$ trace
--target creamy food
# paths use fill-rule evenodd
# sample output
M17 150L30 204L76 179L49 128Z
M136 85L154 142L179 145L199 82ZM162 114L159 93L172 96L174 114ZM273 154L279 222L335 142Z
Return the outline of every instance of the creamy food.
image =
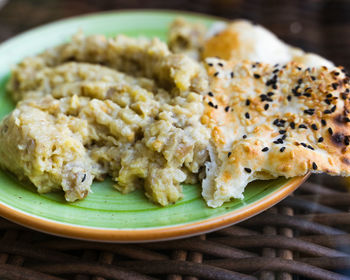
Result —
M90 187L93 179L102 180L106 175L110 175L115 183L114 187L125 194L137 188L144 188L147 197L153 201L162 205L175 202L182 197L181 183L186 182L195 183L207 156L206 148L210 137L209 130L200 121L204 108L200 92L208 85L203 70L198 64L183 55L172 55L166 45L158 40L136 39L119 36L114 39L107 39L102 36L85 37L80 34L74 37L72 42L49 50L35 57L27 58L14 68L8 87L10 93L18 103L15 110L1 122L0 155L2 167L10 170L22 178L27 178L43 193L62 188L68 202L83 198L91 191Z

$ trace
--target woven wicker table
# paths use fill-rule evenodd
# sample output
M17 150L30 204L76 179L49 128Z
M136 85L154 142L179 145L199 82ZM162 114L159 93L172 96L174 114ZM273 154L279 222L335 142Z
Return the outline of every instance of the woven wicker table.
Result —
M59 238L27 229L0 218L0 279L74 279L78 280L127 279L166 279L170 280L221 279L350 279L350 189L345 181L339 178L326 176L312 176L294 194L266 212L234 226L194 238L163 242L143 244L112 244L89 242ZM350 67L350 1L317 1L313 0L293 1L245 1L211 0L145 1L132 0L124 1L92 0L80 1L10 0L0 11L0 41L30 28L53 20L83 13L112 9L129 8L154 8L181 9L209 13L230 18L244 17L261 23L290 43L321 54L339 64Z

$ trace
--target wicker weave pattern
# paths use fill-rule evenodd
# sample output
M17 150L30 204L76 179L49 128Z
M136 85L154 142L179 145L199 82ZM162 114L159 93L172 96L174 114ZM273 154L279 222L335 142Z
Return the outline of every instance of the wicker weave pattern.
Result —
M139 244L108 244L71 240L38 233L0 218L0 279L39 279L48 280L61 279L90 280L117 279L164 279L171 280L220 279L270 279L274 280L309 279L350 279L350 193L346 191L340 179L323 176L313 177L298 190L295 195L289 197L275 207L238 225L194 238L159 243ZM230 18L244 17L262 24L290 43L321 54L339 64L350 67L350 0L299 0L295 1L221 0L164 1L160 0L88 0L84 1L70 0L12 0L0 11L0 41L28 29L50 21L79 14L112 9L149 8L177 9L207 13Z

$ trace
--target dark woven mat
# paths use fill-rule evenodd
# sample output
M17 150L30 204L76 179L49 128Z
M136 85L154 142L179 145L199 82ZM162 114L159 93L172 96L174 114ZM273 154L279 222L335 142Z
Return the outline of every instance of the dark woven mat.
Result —
M341 179L327 176L313 176L294 194L273 208L255 217L234 226L212 233L189 239L166 242L127 245L86 242L60 238L36 232L19 226L0 218L0 279L69 279L84 280L121 279L165 279L169 280L220 279L271 279L281 280L304 279L350 279L350 190ZM65 0L10 0L0 11L0 41L33 27L58 19L80 14L112 9L147 8L179 9L206 13L231 18L244 17L262 24L270 29L287 42L321 54L335 62L350 68L350 1L320 1L315 0L287 1L268 0L264 1L194 0L190 1L100 0L73 1Z

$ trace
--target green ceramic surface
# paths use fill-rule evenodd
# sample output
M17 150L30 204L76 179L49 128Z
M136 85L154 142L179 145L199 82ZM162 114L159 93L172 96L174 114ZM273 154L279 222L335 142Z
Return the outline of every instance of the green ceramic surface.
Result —
M201 197L199 185L183 185L184 198L176 204L165 207L160 207L149 202L140 190L126 195L121 194L113 188L110 180L93 184L92 188L93 192L84 200L73 203L68 203L64 201L62 192L53 193L42 195L36 193L35 188L29 184L20 183L17 179L5 172L0 171L0 203L30 215L70 225L110 229L143 229L169 227L176 225L184 225L224 215L228 213L248 206L253 203L262 199L283 187L289 180L279 179L271 181L259 181L249 184L244 194L245 200L235 200L215 209L208 208ZM110 37L120 33L132 36L158 37L165 41L169 24L175 17L180 16L192 21L200 21L209 25L216 19L200 15L186 14L174 12L148 11L126 12L113 12L79 17L56 22L24 33L0 45L0 119L15 107L5 91L5 85L10 73L11 67L27 56L37 54L45 49L59 44L70 39L71 35L81 29L87 34L104 34Z

